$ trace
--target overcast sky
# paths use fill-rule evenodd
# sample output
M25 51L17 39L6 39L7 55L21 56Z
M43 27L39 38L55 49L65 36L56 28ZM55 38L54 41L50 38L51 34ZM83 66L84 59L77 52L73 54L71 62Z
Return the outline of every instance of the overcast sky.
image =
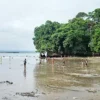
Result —
M35 50L35 48L33 44L32 38L34 34L34 28L44 23L45 23L46 20L57 21L63 23L67 22L69 18L70 19L73 18L77 13L81 11L86 12L92 11L96 8L99 8L100 6L100 0L0 0L0 50Z

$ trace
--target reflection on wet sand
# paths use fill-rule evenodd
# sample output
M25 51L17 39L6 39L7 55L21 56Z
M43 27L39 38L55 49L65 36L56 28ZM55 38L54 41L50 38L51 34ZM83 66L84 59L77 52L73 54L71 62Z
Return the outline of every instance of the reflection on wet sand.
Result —
M82 60L80 59L66 59L68 60L64 59L47 59L47 62L46 63L42 63L41 68L42 69L36 67L36 79L37 87L43 88L41 89L44 90L50 91L50 88L52 91L52 88L56 87L58 89L62 89L60 88L64 89L65 87L65 89L69 87L78 87L89 88L94 86L95 84L100 85L100 72L97 72L97 70L99 67L99 66L91 64L91 61L86 62L86 60L84 57L83 60L84 64L82 64ZM88 66L85 64L88 63Z
M24 76L26 79L26 65L24 65Z
M16 92L22 93L31 92L33 93L34 92L36 88L35 87L35 82L33 76L33 70L35 66L39 61L36 61L35 57L33 59L33 55L36 56L36 58L38 58L37 53L33 54L27 53L29 54L21 53L23 54L19 53L17 54L15 53L6 53L4 54L0 54L0 56L1 58L2 56L2 60L0 57L0 62L1 64L2 62L2 66L0 63L0 78L0 82L3 82L2 84L0 83L0 100L28 100L27 96L26 98L25 98L21 96L16 95ZM25 58L28 59L28 62L25 67L23 61ZM25 56L28 55L28 57ZM9 69L10 68L12 69Z

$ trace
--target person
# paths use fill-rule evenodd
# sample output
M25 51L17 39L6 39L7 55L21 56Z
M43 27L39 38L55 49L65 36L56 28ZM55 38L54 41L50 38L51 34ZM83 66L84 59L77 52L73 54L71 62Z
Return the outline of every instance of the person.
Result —
M27 62L25 57L24 64L24 77L26 77L26 64Z
M88 60L86 58L85 63L86 67L88 64Z
M65 59L63 62L63 65L65 65Z
M26 66L26 62L27 63L25 58L24 62L24 66Z

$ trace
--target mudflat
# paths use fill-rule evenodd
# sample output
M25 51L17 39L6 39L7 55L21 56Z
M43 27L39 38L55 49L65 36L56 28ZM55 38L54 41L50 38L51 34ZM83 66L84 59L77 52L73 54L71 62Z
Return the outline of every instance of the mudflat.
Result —
M0 54L2 60L0 60L0 100L47 100L99 100L100 98L100 66L99 68L100 63L100 59L99 57L83 58L72 57L62 58L51 58L39 60L38 54ZM27 63L25 68L23 62L26 57ZM41 60L41 64L40 62Z

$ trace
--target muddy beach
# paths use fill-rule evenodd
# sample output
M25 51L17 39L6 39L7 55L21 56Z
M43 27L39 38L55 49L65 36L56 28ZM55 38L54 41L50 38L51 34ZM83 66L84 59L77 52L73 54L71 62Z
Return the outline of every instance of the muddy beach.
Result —
M47 100L99 100L100 98L100 58L97 57L93 58L62 58L46 59L42 59L40 64L40 58L39 60L38 54L0 54L1 59L0 62L0 100ZM23 62L26 57L27 63L25 68ZM87 59L87 66L86 63L86 59Z

